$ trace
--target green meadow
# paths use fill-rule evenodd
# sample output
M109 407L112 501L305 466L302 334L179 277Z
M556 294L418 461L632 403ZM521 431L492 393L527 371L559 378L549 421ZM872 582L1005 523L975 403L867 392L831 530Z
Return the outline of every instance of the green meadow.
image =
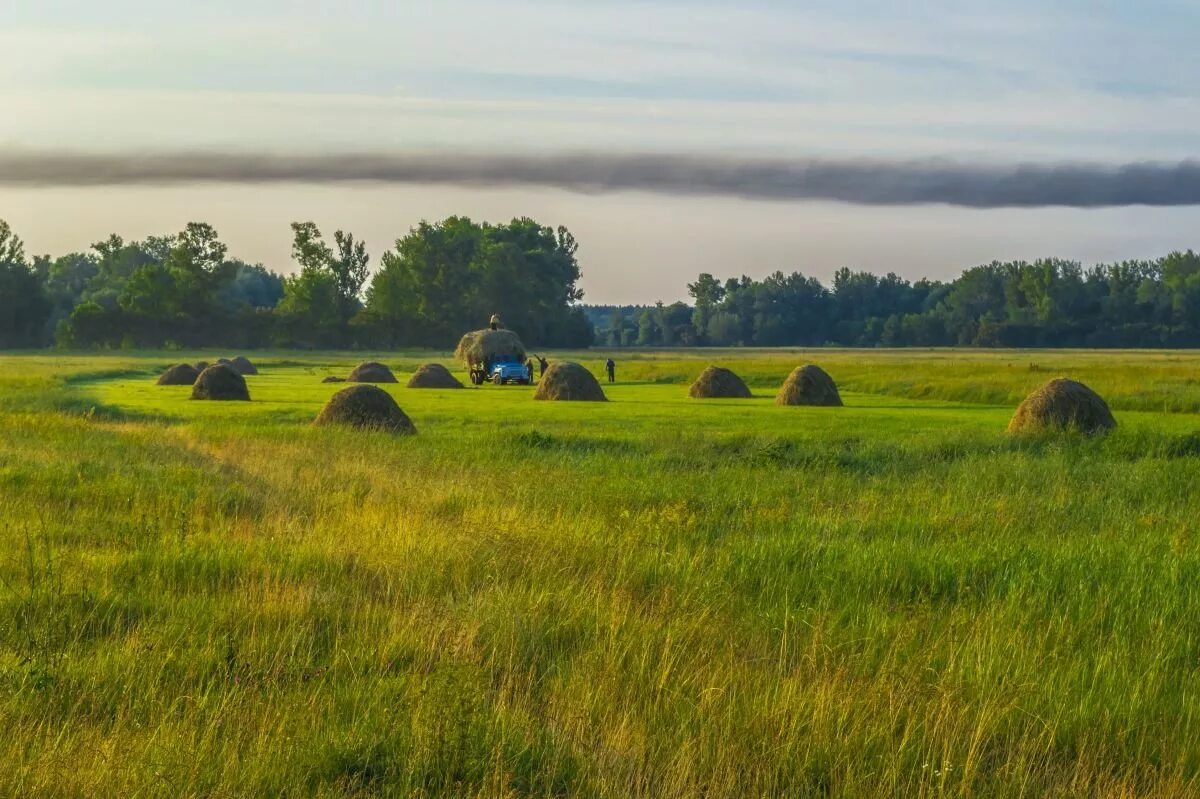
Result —
M42 797L460 796L465 797L1179 797L1200 795L1200 360L1198 352L696 350L616 353L618 381L605 404L532 402L530 387L408 390L407 372L446 353L257 353L249 403L192 402L189 387L157 387L153 380L170 363L233 352L0 355L0 795ZM418 427L418 436L396 437L309 424L339 385L319 382L368 357L388 363L401 381L387 388ZM1107 399L1120 426L1109 436L1008 437L1004 426L1025 393L1060 374L1085 382ZM839 382L846 408L775 407L772 396L790 369L818 362ZM733 368L753 387L752 400L689 400L687 383L709 362ZM551 356L579 359L601 375L605 351Z

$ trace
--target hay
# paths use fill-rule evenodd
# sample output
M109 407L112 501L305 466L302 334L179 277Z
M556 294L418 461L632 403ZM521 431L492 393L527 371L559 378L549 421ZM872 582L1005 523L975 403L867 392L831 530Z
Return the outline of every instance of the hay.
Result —
M843 405L836 385L831 376L818 366L809 364L798 367L792 371L779 390L775 401L777 405L794 405L835 407Z
M693 398L751 398L752 394L744 382L730 370L721 367L709 366L702 372L689 389L689 396Z
M1107 404L1099 395L1083 384L1064 378L1057 378L1047 383L1029 395L1018 407L1007 428L1009 433L1051 430L1075 430L1088 435L1105 432L1116 427L1116 423Z
M259 370L246 358L242 356L236 356L229 364L240 374L244 376L249 375L257 375Z
M226 358L218 358L216 362L217 365L231 365L232 361Z
M200 373L193 386L192 399L210 400L249 401L250 397L244 377L228 365L218 364L209 367Z
M415 426L387 392L373 385L356 385L341 390L331 398L314 421L314 425L345 425L356 429L395 433L411 434L416 432Z
M157 378L156 384L166 386L193 385L199 375L199 371L189 364L185 363L171 366Z
M429 388L458 389L463 388L463 384L443 365L438 363L431 363L420 366L412 375L407 385L408 388Z
M194 367L197 373L201 372L209 366L209 362L201 360L195 363Z
M331 375L323 378L321 382L324 383L342 383L347 381L343 378Z
M364 362L355 367L347 378L347 382L364 383L394 383L398 382L391 370L386 366L377 362Z
M586 368L576 363L568 362L554 362L540 380L533 398L539 400L585 401L608 401L598 381Z
M519 337L512 331L506 329L494 330L486 329L467 333L460 339L453 356L467 365L480 364L494 361L500 358L511 359L518 362L524 362L526 358L526 350Z

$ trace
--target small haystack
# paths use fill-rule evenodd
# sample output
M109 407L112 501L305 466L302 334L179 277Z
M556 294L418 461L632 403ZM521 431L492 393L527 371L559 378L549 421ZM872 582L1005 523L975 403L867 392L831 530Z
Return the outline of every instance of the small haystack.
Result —
M209 366L209 362L201 360L195 363L194 367L197 373L201 372Z
M1116 422L1106 402L1090 388L1078 382L1064 378L1057 378L1047 383L1029 395L1018 407L1008 426L1008 432L1031 432L1051 429L1062 430L1072 429L1087 434L1103 433L1116 427Z
M377 362L364 362L355 367L347 378L347 382L364 383L394 383L398 382L391 370L386 366Z
M526 350L519 337L512 330L503 329L495 330L485 329L467 333L462 337L455 350L454 357L468 366L493 362L499 359L512 360L523 363L526 358Z
M559 361L552 364L541 378L534 395L534 400L592 401L607 401L598 381L586 368L576 363Z
M689 396L693 398L751 398L752 394L744 382L730 370L721 367L709 366L702 372L689 389Z
M240 374L244 376L251 375L257 375L259 370L246 358L242 356L236 356L229 364Z
M330 375L323 378L321 382L324 383L342 383L347 381L345 379L337 376Z
M210 400L249 401L250 397L244 377L230 366L222 364L218 364L209 367L199 374L193 386L192 399Z
M314 421L315 425L346 425L357 429L396 433L411 434L416 432L415 426L387 391L372 385L356 385L341 390L331 398Z
M199 371L189 364L184 363L171 366L157 379L156 384L161 385L179 386L182 385L193 385L199 375Z
M443 365L438 363L429 363L421 366L413 373L407 385L408 388L429 388L456 389L463 388L463 384Z
M231 365L232 361L226 358L218 358L216 362L217 365Z
M781 387L776 398L776 405L792 405L837 407L843 405L836 385L831 376L818 366L810 364L798 367L790 374Z

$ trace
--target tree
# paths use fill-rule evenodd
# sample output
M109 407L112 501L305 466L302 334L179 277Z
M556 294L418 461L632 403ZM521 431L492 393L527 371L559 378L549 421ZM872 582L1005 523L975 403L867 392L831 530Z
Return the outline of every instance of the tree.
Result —
M43 282L25 260L24 244L20 238L13 233L7 222L0 220L0 347L30 347L42 344L45 327L51 308Z

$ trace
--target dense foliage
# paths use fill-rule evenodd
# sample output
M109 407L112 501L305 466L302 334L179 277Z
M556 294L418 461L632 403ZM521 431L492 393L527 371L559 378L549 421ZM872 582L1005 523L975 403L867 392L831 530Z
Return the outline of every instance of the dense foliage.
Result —
M350 234L337 230L331 247L313 222L293 223L293 258L298 270L286 278L263 267L227 257L227 248L211 225L193 222L177 234L130 242L114 235L83 253L27 259L22 241L0 220L0 347L187 347L195 346L341 348L406 344L450 347L464 331L484 326L494 312L532 345L588 346L593 330L576 303L581 297L575 238L563 227L556 231L525 218L503 225L480 224L457 216L436 224L423 223L397 242L369 283L369 256L363 243Z
M829 286L798 272L720 280L707 272L687 286L692 302L643 306L583 306L576 241L566 228L551 229L525 217L500 226L453 216L438 223L420 223L385 253L372 277L365 245L350 234L337 230L331 247L313 222L293 223L295 275L285 278L263 267L232 259L212 226L194 222L177 234L130 242L115 235L84 253L28 259L21 240L0 220L0 347L67 346L78 347L205 346L329 348L419 346L449 347L463 331L481 327L495 312L530 345L580 347L595 342L608 346L804 346L1200 347L1200 256L1189 250L1151 261L1127 261L1084 268L1080 263L1055 259L984 264L967 270L950 283L840 269Z
M744 276L722 282L705 273L687 287L694 302L639 307L593 306L587 310L597 329L597 340L610 346L741 345L765 346L838 344L852 346L984 346L1191 347L1200 345L1200 255L1188 250L1153 261L1128 261L1085 268L1078 263L1054 259L1025 262L996 262L966 270L958 279L947 283L922 280L912 283L890 272L885 277L841 268L829 288L799 273L775 273L760 281Z

